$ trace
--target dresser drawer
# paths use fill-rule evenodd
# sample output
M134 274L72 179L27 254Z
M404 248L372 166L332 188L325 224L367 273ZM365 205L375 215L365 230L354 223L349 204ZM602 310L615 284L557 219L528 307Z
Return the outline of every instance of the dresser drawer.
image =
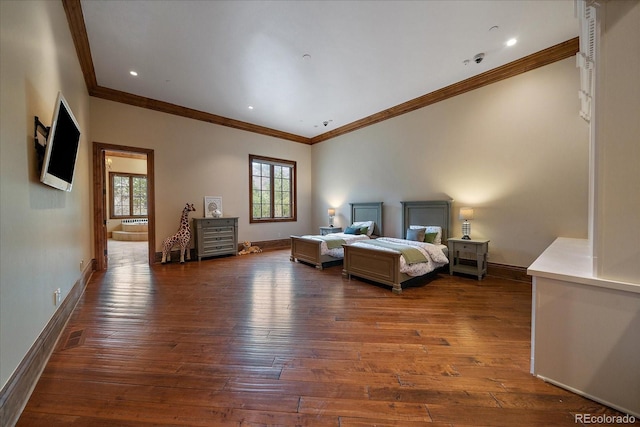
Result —
M232 254L236 252L235 245L231 242L211 242L213 243L203 245L203 250L201 255L229 254Z
M229 236L233 236L234 232L234 227L211 227L209 228L202 228L202 235L204 239L213 237L226 235Z
M454 251L457 251L469 253L481 253L485 252L485 250L484 245L478 244L462 243L456 242L454 245Z
M205 246L212 244L217 244L225 242L232 244L235 242L233 231L232 233L222 234L218 233L214 233L210 234L204 233L201 241L204 248Z
M223 219L198 219L198 223L203 229L206 228L213 227L228 226L233 227L235 224L235 219L231 218L227 219L221 218Z

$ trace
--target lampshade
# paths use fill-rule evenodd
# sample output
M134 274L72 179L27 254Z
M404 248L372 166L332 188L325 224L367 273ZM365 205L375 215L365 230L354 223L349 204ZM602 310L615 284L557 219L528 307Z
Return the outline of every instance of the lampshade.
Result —
M459 219L462 220L470 220L474 218L474 212L473 208L467 207L461 207L459 213Z
M335 216L335 209L333 208L329 208L328 211L328 216L332 217Z

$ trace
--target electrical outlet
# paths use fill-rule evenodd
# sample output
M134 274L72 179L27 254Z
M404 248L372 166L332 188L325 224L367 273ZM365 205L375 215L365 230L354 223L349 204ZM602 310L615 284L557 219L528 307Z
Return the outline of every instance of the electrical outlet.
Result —
M61 297L61 289L59 288L58 287L54 293L54 305L56 305L56 306L60 303Z

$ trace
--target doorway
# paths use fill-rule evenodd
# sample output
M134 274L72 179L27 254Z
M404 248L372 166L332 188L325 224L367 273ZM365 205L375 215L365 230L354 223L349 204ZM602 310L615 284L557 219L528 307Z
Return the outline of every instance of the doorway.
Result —
M106 270L109 265L109 247L122 251L122 244L110 244L109 233L114 231L109 231L110 211L109 186L107 157L112 158L116 157L146 159L147 201L146 229L147 237L146 242L134 242L126 251L135 251L134 247L146 244L148 265L155 263L155 231L154 150L93 142L93 173L94 195L94 234L96 261L96 270Z

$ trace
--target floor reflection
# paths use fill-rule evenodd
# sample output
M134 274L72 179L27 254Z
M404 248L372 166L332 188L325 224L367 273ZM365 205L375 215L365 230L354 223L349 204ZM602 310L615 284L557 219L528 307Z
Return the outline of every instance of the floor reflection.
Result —
M148 241L120 241L109 239L107 243L108 257L108 267L105 273L108 278L109 286L102 287L100 292L110 300L109 304L111 315L107 323L116 323L120 321L120 312L122 317L131 320L136 318L145 319L153 308L151 303L154 296L154 285L150 273L150 267L148 263Z
M107 245L108 261L108 268L137 265L141 264L148 265L148 241L117 241L119 240L108 239Z
M292 282L290 273L284 269L280 268L276 268L272 265L266 264L261 265L266 268L258 268L251 283L252 301L251 315L250 316L252 324L267 327L282 327L289 328L291 319L290 306L292 302L293 294Z

